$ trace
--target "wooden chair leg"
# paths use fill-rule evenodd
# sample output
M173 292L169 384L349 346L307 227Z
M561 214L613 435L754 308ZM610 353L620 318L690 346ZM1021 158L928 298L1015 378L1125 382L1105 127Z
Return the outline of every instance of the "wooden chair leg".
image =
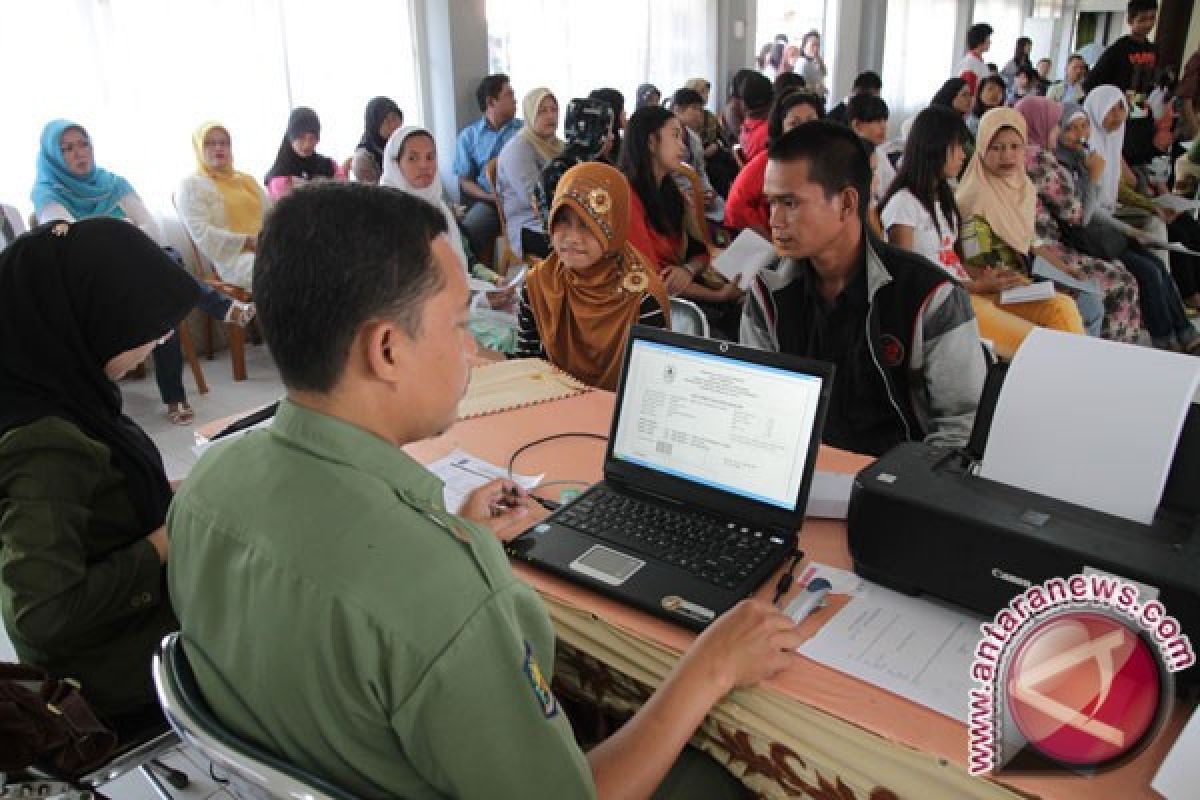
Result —
M206 314L204 316L206 331L206 342L207 358L211 361L215 359L214 336L214 320Z
M245 381L247 377L245 358L245 329L235 324L231 323L226 325L227 336L232 365L233 377L234 381Z
M178 327L177 334L180 338L181 349L190 367L199 394L208 394L208 388L186 321Z

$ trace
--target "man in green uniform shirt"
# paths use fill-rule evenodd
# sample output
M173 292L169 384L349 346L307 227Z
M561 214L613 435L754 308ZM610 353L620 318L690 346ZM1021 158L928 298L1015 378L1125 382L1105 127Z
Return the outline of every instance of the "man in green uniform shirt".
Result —
M702 635L641 713L585 756L549 686L555 633L537 593L512 575L496 531L519 531L530 500L497 481L472 494L459 517L444 510L441 482L401 450L402 445L438 434L452 424L467 384L473 341L466 327L469 289L445 234L444 217L420 199L376 187L331 184L293 193L274 209L260 237L253 287L265 335L288 391L272 426L206 453L176 497L167 520L172 558L168 584L199 685L216 714L234 730L363 797L565 798L650 796L709 709L731 688L753 684L788 666L799 641L789 620L762 601L745 601Z

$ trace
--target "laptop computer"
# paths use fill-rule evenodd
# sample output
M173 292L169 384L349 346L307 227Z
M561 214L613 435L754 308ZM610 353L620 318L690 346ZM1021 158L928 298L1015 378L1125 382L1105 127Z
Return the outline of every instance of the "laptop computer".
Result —
M762 584L796 548L797 532L803 520L830 394L833 370L831 364L635 325L627 342L601 482L511 542L508 549L514 557L689 628L699 631Z

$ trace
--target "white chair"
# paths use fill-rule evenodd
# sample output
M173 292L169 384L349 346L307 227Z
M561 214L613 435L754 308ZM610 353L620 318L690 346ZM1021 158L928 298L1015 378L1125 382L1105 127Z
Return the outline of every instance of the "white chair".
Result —
M166 636L152 662L152 673L160 704L168 721L184 742L199 750L218 767L228 772L231 785L237 796L258 800L356 800L353 795L273 755L229 730L211 711L200 692L184 651L179 633Z
M701 309L693 302L680 297L670 297L671 331L707 338L711 335L708 321Z

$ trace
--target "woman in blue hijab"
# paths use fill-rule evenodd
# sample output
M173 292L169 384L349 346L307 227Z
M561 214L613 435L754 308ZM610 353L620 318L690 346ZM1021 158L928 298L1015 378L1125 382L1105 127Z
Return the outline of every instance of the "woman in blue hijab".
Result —
M37 174L31 195L39 224L57 220L72 222L90 218L105 217L127 220L137 226L169 254L181 268L182 260L172 248L165 247L165 237L157 221L125 178L96 165L90 137L83 125L64 119L55 119L46 124L42 132L37 160ZM172 337L153 351L156 382L169 419L175 424L186 425L194 421L194 411L188 402L182 379L183 359L178 337ZM199 307L215 319L242 325L248 324L255 314L254 305L236 302L201 283Z

